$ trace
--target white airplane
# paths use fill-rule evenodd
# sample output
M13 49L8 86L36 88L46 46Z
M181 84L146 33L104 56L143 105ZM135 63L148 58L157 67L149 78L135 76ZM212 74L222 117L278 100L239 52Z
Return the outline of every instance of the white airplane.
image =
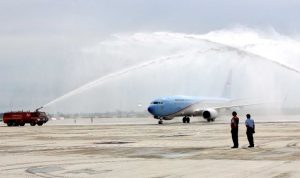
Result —
M230 72L229 76L224 89L223 93L223 97L217 98L207 97L185 96L172 96L159 98L152 101L148 108L148 112L152 114L155 119L159 119L158 124L163 124L163 120L170 120L176 117L183 117L183 123L190 123L190 116L201 116L209 122L214 121L218 116L218 110L223 109L237 108L245 106L263 104L270 103L270 101L263 103L253 100L234 100L230 99L231 73L233 72Z
M190 116L201 116L209 122L214 121L218 114L218 109L239 107L249 105L252 103L246 104L236 104L235 105L236 101L225 98L211 98L205 97L183 96L172 96L168 97L164 97L157 99L152 102L148 108L149 113L153 115L155 119L159 119L158 124L162 124L164 120L170 120L176 117L183 117L183 123L190 123Z

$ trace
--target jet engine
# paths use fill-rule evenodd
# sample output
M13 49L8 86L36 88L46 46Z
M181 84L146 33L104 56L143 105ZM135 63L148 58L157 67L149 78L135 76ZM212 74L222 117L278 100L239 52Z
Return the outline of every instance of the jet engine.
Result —
M208 123L210 121L214 121L217 116L218 116L218 112L214 109L212 109L208 108L210 109L205 109L202 113L203 118L206 119L207 119Z

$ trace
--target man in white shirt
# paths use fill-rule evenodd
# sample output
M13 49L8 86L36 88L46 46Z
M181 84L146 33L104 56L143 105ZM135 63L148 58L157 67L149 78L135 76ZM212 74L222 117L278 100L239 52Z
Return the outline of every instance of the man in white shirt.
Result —
M247 118L245 122L245 124L247 128L246 135L247 133L247 138L249 142L249 146L248 146L249 148L254 147L254 142L253 135L255 132L255 124L253 119L251 119L251 115L249 114L246 115Z

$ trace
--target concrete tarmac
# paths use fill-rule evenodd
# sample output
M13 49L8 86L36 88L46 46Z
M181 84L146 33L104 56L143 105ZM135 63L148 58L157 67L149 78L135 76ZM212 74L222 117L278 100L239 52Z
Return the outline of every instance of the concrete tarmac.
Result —
M32 127L28 125L24 127L7 127L2 124L0 128L1 137L0 142L0 177L12 178L21 177L151 177L155 178L162 177L218 177L222 178L263 177L277 178L300 177L300 122L256 122L255 148L248 148L244 124L241 118L239 134L240 148L236 149L231 149L232 144L229 124L227 120L210 123L203 121L186 124L180 123L180 119L175 121L167 122L163 125L157 125L155 120L148 118L133 119L128 122L105 122L95 118L91 124L89 119L85 120L76 120L76 126L74 120L52 121L41 127Z

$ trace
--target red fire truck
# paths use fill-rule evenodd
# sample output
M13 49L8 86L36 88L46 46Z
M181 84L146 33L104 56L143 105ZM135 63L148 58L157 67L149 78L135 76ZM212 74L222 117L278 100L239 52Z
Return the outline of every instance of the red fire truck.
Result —
M33 112L27 111L29 112L21 111L13 112L9 112L3 113L3 122L7 124L7 126L23 126L26 124L24 123L28 123L32 126L36 126L35 125L41 126L47 122L48 120L48 118L45 112L41 112L38 110L42 108L39 108Z

